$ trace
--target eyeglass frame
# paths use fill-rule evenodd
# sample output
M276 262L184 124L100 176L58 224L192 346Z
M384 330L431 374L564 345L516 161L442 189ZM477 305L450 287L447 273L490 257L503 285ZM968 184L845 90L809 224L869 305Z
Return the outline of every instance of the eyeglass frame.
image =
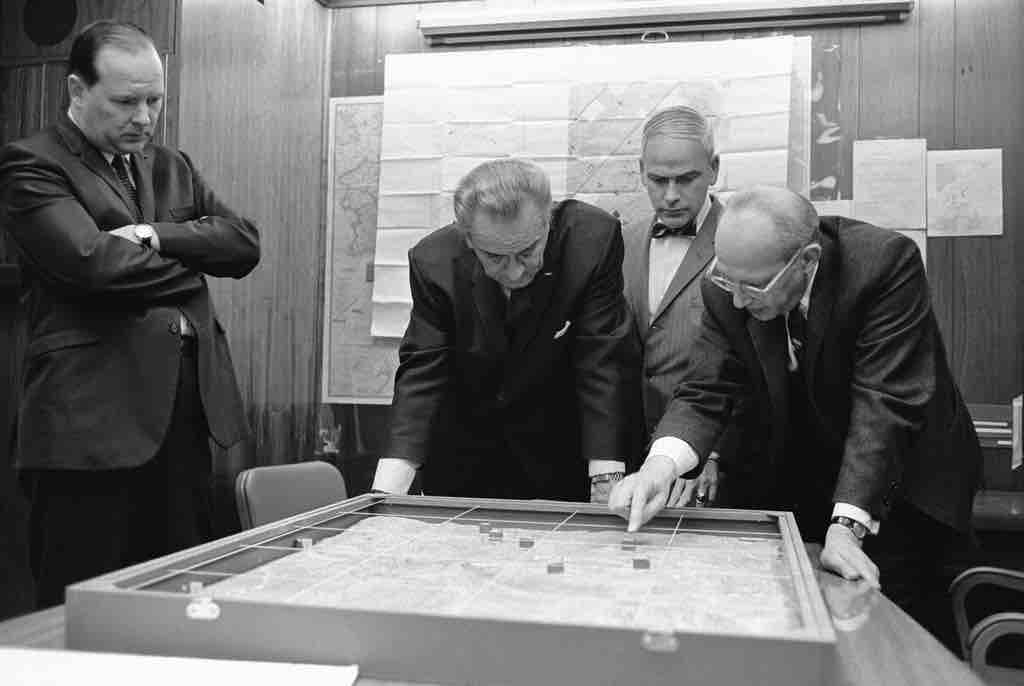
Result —
M807 247L814 245L820 247L819 243L813 241L798 248L787 262L772 278L765 286L759 287L740 282L730 280L723 276L713 273L719 261L716 254L705 273L705 277L715 285L730 294L738 293L753 300L763 301L781 279L784 274L790 269Z

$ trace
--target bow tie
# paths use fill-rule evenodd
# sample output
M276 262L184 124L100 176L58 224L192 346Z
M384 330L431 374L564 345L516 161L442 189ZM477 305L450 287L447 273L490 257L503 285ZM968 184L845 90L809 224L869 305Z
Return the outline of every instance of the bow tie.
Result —
M692 220L681 227L670 227L661 222L657 221L653 224L651 234L653 238L661 238L671 236L694 237L696 233L697 229L695 221Z

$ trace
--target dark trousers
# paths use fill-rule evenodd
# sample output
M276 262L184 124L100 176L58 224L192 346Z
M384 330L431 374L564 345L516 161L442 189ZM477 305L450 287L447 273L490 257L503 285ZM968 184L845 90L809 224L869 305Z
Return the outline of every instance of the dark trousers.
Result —
M31 504L30 522L31 560L36 579L38 607L63 603L66 585L207 541L211 536L211 461L207 427L198 385L195 345L190 339L183 339L178 386L170 424L163 442L154 458L135 468L90 471L68 470L24 470L21 477Z
M0 620L29 612L35 608L34 586L29 564L27 522L27 510L15 484L14 471L4 458L0 467Z

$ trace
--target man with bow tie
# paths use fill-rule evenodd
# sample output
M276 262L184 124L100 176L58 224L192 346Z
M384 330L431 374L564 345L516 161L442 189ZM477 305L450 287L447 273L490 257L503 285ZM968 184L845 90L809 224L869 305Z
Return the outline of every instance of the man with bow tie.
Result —
M634 226L625 233L624 287L643 352L643 405L646 436L650 436L669 403L697 335L704 306L700 286L700 276L713 258L715 233L722 206L708 191L717 180L719 163L712 126L701 113L687 106L673 106L656 111L644 124L641 141L640 175L655 214L649 225ZM730 425L699 475L677 481L669 498L669 506L685 504L743 506L741 465L735 464L741 435L735 425Z
M638 390L637 381L638 357L622 292L622 238L618 220L599 209L571 199L552 205L548 178L536 164L509 158L480 164L461 180L454 196L455 222L430 234L409 251L409 266L413 308L400 348L388 447L377 467L374 490L405 493L419 470L427 494L474 497L605 500L613 482L624 473L626 460L636 454Z
M821 565L849 579L864 578L918 618L928 618L927 594L941 588L941 561L963 541L970 527L972 503L980 472L980 449L970 416L953 379L930 300L923 262L914 242L898 233L841 217L818 217L809 201L783 188L758 188L733 195L718 222L716 253L703 284L705 308L700 335L642 468L617 485L608 506L628 519L630 530L639 527L663 507L675 477L695 468L710 453L736 402L747 400L759 438L772 455L758 481L760 507L794 511L804 540L823 541Z
M256 266L260 255L258 229L221 201L182 152L151 143L165 94L163 65L150 37L134 25L105 21L87 25L72 43L67 79L70 107L55 123L27 139L7 144L0 152L0 220L18 248L28 280L25 312L29 329L18 423L16 461L31 502L31 550L40 606L63 602L64 585L202 542L211 536L209 439L227 448L247 435L248 430L226 338L209 293L207 276L241 278Z

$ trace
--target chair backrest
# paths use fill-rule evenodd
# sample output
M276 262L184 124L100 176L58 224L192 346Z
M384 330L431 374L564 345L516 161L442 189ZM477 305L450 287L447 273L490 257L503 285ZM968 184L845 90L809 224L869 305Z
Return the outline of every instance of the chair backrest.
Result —
M954 617L963 656L989 684L1024 684L1024 651L1020 650L1024 642L1024 572L994 567L972 567L955 578L950 587ZM968 596L981 595L969 613Z
M235 485L236 503L242 527L247 529L343 500L348 496L342 475L333 465L322 461L310 461L291 464L250 468L239 473Z

